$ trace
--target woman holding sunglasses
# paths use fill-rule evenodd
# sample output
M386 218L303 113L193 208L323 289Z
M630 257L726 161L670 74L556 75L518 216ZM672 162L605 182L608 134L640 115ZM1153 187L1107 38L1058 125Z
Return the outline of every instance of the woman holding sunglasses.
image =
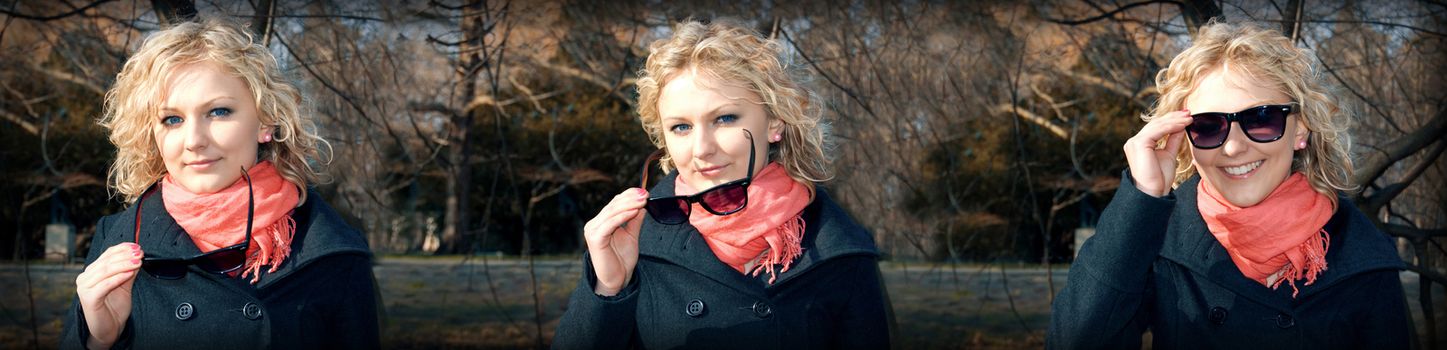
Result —
M301 110L301 93L281 75L276 59L242 27L213 19L181 24L152 34L124 65L106 99L102 122L119 151L109 174L109 184L133 204L123 212L99 219L85 269L76 279L77 298L63 332L61 348L378 348L377 298L367 242L306 184L315 183L320 175L310 165L326 142L315 133L312 118Z
M876 261L878 254L871 236L814 183L831 178L817 103L786 70L783 47L736 23L688 21L675 25L672 37L653 43L638 82L640 122L659 150L645 161L642 186L621 192L584 226L587 252L583 276L556 331L554 349L678 348L737 348L786 349L885 348L889 346L888 306ZM666 174L650 191L647 173L655 159Z
M1100 219L1096 235L1085 243L1069 273L1069 285L1055 298L1047 342L1050 348L1140 348L1144 331L1151 331L1153 348L1282 349L1408 349L1411 332L1399 271L1404 267L1392 243L1340 191L1351 190L1346 111L1328 93L1311 52L1297 47L1280 33L1250 25L1213 22L1200 28L1192 46L1180 53L1156 78L1161 95L1145 127L1124 145L1129 167L1116 194Z

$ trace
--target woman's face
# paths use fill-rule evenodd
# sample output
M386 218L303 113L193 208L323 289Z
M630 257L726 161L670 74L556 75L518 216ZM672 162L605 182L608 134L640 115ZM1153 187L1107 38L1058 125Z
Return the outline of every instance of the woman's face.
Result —
M263 127L254 98L244 81L227 73L223 67L215 63L204 61L177 68L166 82L159 115L154 116L153 133L167 171L182 187L191 192L200 194L217 192L235 183L241 176L242 168L250 169L257 161L257 151L263 136L271 131L271 127Z
M1248 207L1260 203L1290 175L1295 145L1306 140L1308 130L1301 123L1299 111L1289 117L1283 137L1273 142L1259 143L1248 139L1238 123L1231 123L1229 133L1223 145L1213 149L1201 149L1192 147L1193 165L1202 178L1217 189L1227 201L1238 207ZM1288 104L1293 100L1284 93L1259 84L1248 76L1236 73L1231 69L1219 68L1205 76L1193 93L1186 98L1185 107L1193 114L1209 112L1223 112L1232 113L1260 105Z
M661 88L658 104L666 148L682 181L698 191L746 177L751 165L756 175L767 163L768 145L776 134L782 130L782 122L770 120L759 96L748 89L718 82L706 76L697 74L696 69L689 69L670 80ZM752 133L755 150L755 164L749 165L750 142L743 129Z

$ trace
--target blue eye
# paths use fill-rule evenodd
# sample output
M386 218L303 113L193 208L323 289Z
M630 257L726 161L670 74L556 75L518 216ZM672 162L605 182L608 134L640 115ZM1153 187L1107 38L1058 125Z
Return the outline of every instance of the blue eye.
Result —
M691 129L691 125L685 124L677 124L670 127L669 128L670 131L678 134L685 133Z
M732 114L727 114L719 116L715 119L719 123L725 124L732 123L738 120L740 118L736 115Z
M232 109L221 107L223 108L215 108L210 111L210 115L220 117L224 117L228 116L232 114Z
M167 126L171 126L176 125L182 123L184 119L178 116L165 116L160 121L162 125Z

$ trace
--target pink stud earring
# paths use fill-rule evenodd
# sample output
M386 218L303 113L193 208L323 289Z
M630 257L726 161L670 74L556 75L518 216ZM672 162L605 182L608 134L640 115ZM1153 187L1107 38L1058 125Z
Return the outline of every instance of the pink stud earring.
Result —
M782 138L781 134L774 134L771 139L772 139L773 142L777 142L781 140Z
M268 143L272 141L272 136L269 134L267 134L263 136L263 140L262 143Z
M1307 143L1304 139L1303 141L1299 142L1296 148L1297 150L1301 150L1307 147Z

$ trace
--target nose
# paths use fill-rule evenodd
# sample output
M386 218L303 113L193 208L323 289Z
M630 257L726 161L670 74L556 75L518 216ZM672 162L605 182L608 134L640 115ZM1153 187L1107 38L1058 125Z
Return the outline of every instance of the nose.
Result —
M202 150L209 146L210 141L210 136L209 123L207 118L202 117L200 118L189 118L186 123L182 123L182 129L185 139L184 145L186 150L194 152Z
M1238 155L1245 151L1249 146L1246 142L1255 142L1248 139L1243 130L1238 123L1231 123L1227 138L1221 148L1222 154L1229 157Z
M715 129L711 128L701 127L694 132L693 148L692 152L695 159L707 159L714 155L719 149L715 133Z

